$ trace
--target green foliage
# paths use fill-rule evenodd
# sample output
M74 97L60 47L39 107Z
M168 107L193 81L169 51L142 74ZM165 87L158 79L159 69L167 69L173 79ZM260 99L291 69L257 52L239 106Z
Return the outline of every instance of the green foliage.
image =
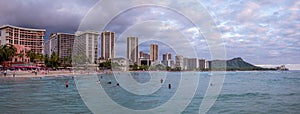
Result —
M9 61L13 60L12 59L16 54L17 49L12 45L8 44L0 46L0 62Z
M138 70L139 66L135 63L134 64L129 66L132 70Z
M58 67L59 65L60 67L61 62L59 58L58 54L56 54L55 52L51 54L50 58L49 59L46 55L45 59L45 63L46 67L54 68L57 69Z
M45 58L44 57L42 54L36 53L32 51L27 51L26 54L26 56L30 58L30 62L34 62L34 60L44 61Z
M145 65L141 65L140 67L139 65L139 70L148 70L149 68L149 66Z
M64 67L73 66L71 65L72 61L71 57L64 57L62 63L62 64Z
M154 66L150 66L149 69L150 70L166 70L166 67L165 66L161 64L158 64Z

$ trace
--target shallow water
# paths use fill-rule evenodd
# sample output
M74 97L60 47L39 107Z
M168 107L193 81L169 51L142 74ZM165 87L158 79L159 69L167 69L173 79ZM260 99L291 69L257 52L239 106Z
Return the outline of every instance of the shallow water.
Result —
M266 71L254 72L227 72L221 93L214 105L207 113L300 113L300 71ZM3 113L82 113L92 113L87 107L79 95L73 78L65 76L67 77L53 77L33 78L0 78L0 112ZM158 107L168 101L173 95L178 87L180 76L180 72L171 72L167 74L168 78L164 82L162 87L153 94L140 96L128 92L120 86L115 86L116 82L111 75L102 75L101 84L110 98L120 105L131 109L142 110ZM182 113L198 113L200 104L204 96L206 90L209 85L210 73L206 72L201 72L198 88L192 101ZM131 75L137 82L144 83L150 80L150 76L145 72L142 72ZM65 81L69 79L69 87L65 88ZM172 89L168 89L167 84L172 83ZM112 81L112 84L106 84L107 81Z

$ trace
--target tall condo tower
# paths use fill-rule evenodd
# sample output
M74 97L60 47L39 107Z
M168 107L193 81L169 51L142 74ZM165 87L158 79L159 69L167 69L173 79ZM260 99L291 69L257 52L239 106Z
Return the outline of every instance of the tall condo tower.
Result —
M138 38L136 37L128 37L127 40L127 58L133 62L136 63L138 62Z
M151 44L150 47L150 60L153 61L157 61L158 59L158 45L156 44Z
M115 33L113 33L115 32L105 31L101 33L101 57L103 57L103 59L111 59L115 57Z

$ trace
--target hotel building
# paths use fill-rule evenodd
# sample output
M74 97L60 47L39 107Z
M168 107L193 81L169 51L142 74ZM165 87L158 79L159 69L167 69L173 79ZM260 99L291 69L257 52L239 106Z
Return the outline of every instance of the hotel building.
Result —
M199 65L198 68L203 69L207 68L206 67L206 63L207 63L205 59L199 59L198 62Z
M197 63L199 62L197 58L187 58L186 69L190 70L194 70L198 68L199 64Z
M115 32L105 31L101 33L101 57L103 57L103 59L111 59L115 57L115 33L113 33Z
M97 61L98 55L98 38L100 34L98 32L92 31L77 31L75 34L74 44L73 44L72 61L75 64L93 64Z
M158 45L156 44L150 44L150 60L153 61L157 61L158 59L158 52L159 54L158 49Z
M140 51L140 58L150 59L150 55L149 54L142 51Z
M18 27L10 25L4 25L0 27L1 35L1 45L10 44L14 45L15 44L21 45L31 49L31 51L35 52L36 53L42 54L43 52L44 47L43 42L44 44L44 38L46 30L44 29L35 29Z
M166 66L173 68L174 66L174 60L173 62L171 53L166 53L162 55L163 57L162 64L164 64Z
M184 65L184 57L181 55L177 55L175 56L176 64L175 62L176 67L179 67L183 69Z
M127 40L127 58L131 61L135 63L139 62L138 61L138 38L136 37L128 37Z
M14 56L12 59L12 63L19 63L17 62L29 63L30 62L30 58L26 56L26 52L31 50L29 49L31 48L26 47L22 45L16 44L12 45L16 48L16 54L20 55L18 56Z
M46 56L47 54L49 58L54 51L57 54L62 61L65 58L71 57L72 56L72 52L74 41L75 36L74 34L64 33L57 33L55 34L51 34L49 40L45 42L45 49L44 51Z

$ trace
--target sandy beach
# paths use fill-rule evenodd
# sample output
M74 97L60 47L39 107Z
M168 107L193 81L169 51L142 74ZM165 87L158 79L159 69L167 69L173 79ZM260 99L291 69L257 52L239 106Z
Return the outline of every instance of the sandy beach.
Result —
M3 72L2 71L0 77L7 77L13 77L13 76L14 72L15 72L15 76L14 77L37 77L54 76L71 76L80 75L93 74L97 74L97 72L93 71L70 71L66 70L52 71L38 71L36 75L35 73L31 71L9 71L8 69L6 76L4 76Z

